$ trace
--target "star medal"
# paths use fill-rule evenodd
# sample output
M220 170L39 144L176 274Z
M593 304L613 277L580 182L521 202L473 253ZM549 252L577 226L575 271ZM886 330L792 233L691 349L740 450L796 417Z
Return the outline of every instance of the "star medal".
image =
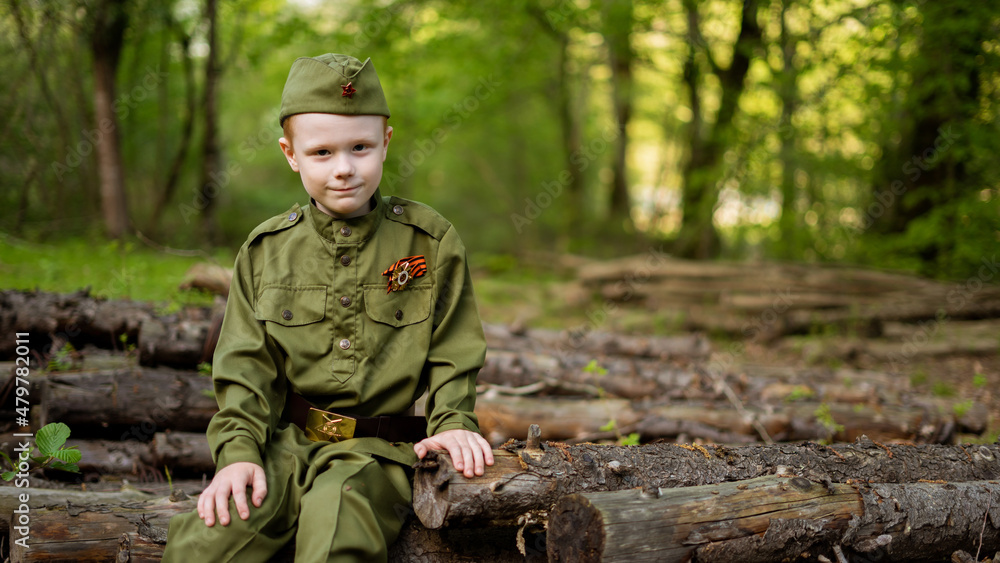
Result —
M424 255L418 255L405 258L398 260L394 264L384 271L382 275L389 277L387 294L396 291L402 291L412 279L424 276L427 270L426 261Z
M342 89L342 97L353 98L353 94L358 91L353 87L352 82L349 82L345 85L341 85Z

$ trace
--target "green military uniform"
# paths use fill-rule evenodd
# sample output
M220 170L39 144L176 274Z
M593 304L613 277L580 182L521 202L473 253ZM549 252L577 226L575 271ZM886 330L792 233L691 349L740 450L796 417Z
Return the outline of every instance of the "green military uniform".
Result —
M360 437L334 443L309 440L298 426L290 423L285 404L293 391L319 409L367 416L405 414L426 390L427 435L453 429L478 430L474 409L476 376L485 356L485 340L474 299L464 246L450 223L426 205L398 198L383 198L376 190L369 214L349 219L333 219L313 206L296 207L259 225L240 249L212 371L220 409L209 425L208 438L219 469L235 462L252 462L264 467L268 491L261 507L250 506L250 519L241 521L230 498L230 525L207 527L195 512L171 519L165 561L265 561L294 537L297 561L377 561L386 559L387 546L395 539L412 502L408 469L417 459L411 443L390 443L380 438ZM409 269L403 278L391 272L402 259L427 265L425 270Z

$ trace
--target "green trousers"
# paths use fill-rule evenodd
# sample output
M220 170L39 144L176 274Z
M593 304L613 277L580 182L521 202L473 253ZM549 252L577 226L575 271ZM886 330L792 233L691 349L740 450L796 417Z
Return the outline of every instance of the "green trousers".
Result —
M296 426L277 430L263 453L268 492L260 508L250 504L250 517L245 521L239 518L234 501L230 500L230 523L226 526L217 523L208 528L195 512L178 515L170 520L167 546L164 555L164 562L218 561L265 562L294 538L296 562L374 562L387 560L387 546L394 542L411 507L412 488L404 465L365 452L364 443L374 439L349 440L338 444L308 441Z

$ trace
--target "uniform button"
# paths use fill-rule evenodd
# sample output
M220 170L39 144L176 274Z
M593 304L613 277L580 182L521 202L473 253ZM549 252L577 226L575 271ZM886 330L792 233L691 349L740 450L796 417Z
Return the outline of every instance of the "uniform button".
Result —
M342 339L339 343L340 348L346 350L350 348L351 344L350 340L346 339Z
M402 310L401 309L397 309L394 314L395 318L398 322L402 320L404 315Z
M288 219L290 222L295 221L298 216L299 215L295 212L291 212L288 217Z
M344 296L340 298L340 302L343 307L347 307L351 305L351 298L348 296Z
M347 266L351 264L351 257L348 255L345 255L341 256L340 261L342 265Z
M287 321L290 321L293 317L293 313L289 310L285 309L281 314L282 318Z
M396 205L392 208L392 212L398 216L403 214L403 207L400 205Z
M348 226L343 226L340 230L340 234L345 237L347 237L351 236L352 232L351 228Z

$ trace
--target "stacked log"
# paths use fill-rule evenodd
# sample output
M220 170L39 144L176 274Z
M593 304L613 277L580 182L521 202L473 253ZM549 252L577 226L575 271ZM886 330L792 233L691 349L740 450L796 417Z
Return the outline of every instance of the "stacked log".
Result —
M830 325L855 328L868 337L879 336L892 324L914 327L920 323L963 320L1000 319L1000 287L983 283L996 277L995 265L986 262L980 276L958 283L942 283L900 273L817 264L688 261L657 254L652 254L581 265L575 274L583 288L610 301L640 303L654 310L682 312L687 328L771 339L790 334L806 334ZM968 340L954 339L949 345L963 352L982 350L996 352L996 343L990 348L984 341L962 346Z

